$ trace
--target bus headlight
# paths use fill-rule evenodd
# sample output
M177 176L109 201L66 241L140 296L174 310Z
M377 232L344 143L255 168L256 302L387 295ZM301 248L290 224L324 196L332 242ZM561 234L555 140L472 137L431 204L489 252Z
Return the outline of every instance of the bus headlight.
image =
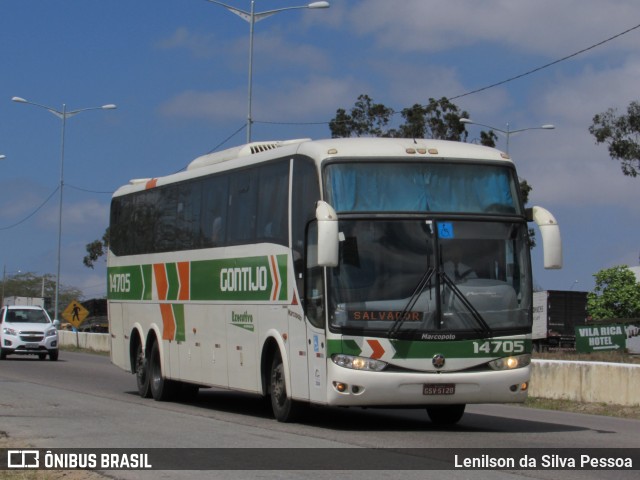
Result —
M488 365L491 369L499 371L527 367L531 362L531 354L521 355L508 357L497 359L488 363Z
M336 354L331 357L333 362L337 365L342 367L356 370L373 371L382 371L387 365L387 363L382 361L370 358L341 354Z

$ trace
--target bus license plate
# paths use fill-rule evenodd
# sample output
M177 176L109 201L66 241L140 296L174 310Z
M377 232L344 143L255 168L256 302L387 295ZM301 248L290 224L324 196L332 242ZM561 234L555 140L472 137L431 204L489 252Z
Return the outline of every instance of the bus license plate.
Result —
M455 384L424 384L423 389L423 395L451 395L455 394Z

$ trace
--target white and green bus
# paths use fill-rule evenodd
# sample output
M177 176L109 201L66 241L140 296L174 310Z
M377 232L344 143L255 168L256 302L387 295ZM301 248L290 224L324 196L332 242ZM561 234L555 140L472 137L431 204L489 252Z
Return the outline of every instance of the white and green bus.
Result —
M543 208L523 209L514 162L498 150L466 143L418 139L351 138L253 143L195 159L184 172L158 178L134 180L114 193L111 206L108 290L112 363L135 374L140 396L163 400L196 393L201 386L230 389L269 397L277 421L292 421L306 405L425 408L433 423L454 424L462 417L466 403L524 402L530 377L532 310L532 279L528 222L535 221L540 227L546 268L560 268L562 261L559 228L553 216Z

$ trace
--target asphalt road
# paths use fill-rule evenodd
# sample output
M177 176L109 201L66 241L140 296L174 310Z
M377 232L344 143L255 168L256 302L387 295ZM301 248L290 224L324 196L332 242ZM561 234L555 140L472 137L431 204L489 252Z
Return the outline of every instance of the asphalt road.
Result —
M35 357L10 357L0 363L0 431L6 432L10 440L42 448L194 448L261 449L244 451L251 455L261 454L268 447L276 455L300 459L300 448L326 455L327 466L333 459L339 465L341 453L350 448L387 449L442 449L464 455L466 449L543 449L543 453L563 455L560 449L627 448L640 449L640 421L524 408L519 406L489 405L468 406L462 421L452 429L434 428L424 410L397 410L312 408L303 423L283 424L273 420L263 400L253 396L214 389L201 390L196 401L189 403L166 403L140 398L137 394L134 376L110 364L108 357L62 351L58 362L40 361ZM359 470L341 471L295 470L262 470L258 474L235 469L210 472L153 471L143 472L112 471L108 474L114 478L334 478L389 478L389 471L383 472L373 462L369 468L360 457ZM444 472L405 470L395 471L397 478L439 478L441 473L449 479L466 478L531 478L596 479L637 478L639 465L635 465L635 471L559 470L552 469L484 471L457 469ZM395 457L392 467L402 468Z

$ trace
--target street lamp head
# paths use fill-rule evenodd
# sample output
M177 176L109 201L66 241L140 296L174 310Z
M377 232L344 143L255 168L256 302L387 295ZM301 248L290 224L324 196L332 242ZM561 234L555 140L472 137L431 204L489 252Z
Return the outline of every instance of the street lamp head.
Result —
M103 109L107 110L110 109L116 109L117 107L116 105L112 104L106 104L108 105L104 105L100 108Z
M29 103L25 99L20 97L14 96L13 98L12 96L12 101L20 103Z
M307 7L311 9L316 9L329 8L331 4L327 1L319 1L315 2L309 3Z
M467 118L460 118L459 121L461 123L467 123L471 124L474 123L471 119Z
M539 128L546 129L555 129L555 126L551 124L544 124L546 125L543 125Z

